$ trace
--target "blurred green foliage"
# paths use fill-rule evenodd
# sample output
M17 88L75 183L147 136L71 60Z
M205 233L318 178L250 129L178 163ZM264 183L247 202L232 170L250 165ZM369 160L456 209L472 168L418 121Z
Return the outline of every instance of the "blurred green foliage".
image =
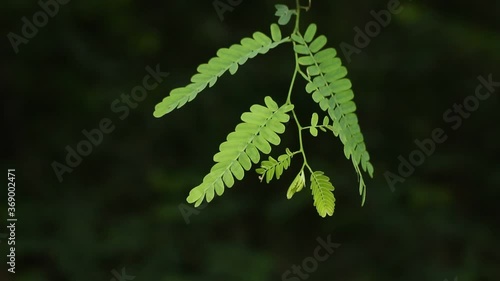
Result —
M347 67L354 86L359 119L376 171L375 179L369 180L366 206L360 208L354 171L331 136L305 139L310 161L328 174L336 184L337 207L333 218L320 219L313 207L311 196L304 191L287 200L285 191L299 167L292 165L280 181L267 185L249 174L244 181L185 221L179 209L189 190L202 180L219 145L236 124L240 114L269 94L285 99L292 68L291 52L279 48L246 64L234 77L225 77L184 108L158 120L152 116L154 106L173 88L185 85L198 64L208 61L218 48L228 46L277 20L274 16L274 1L243 1L220 21L211 1L70 1L15 54L6 35L10 32L21 34L22 17L30 18L41 8L33 1L6 0L2 6L3 55L1 69L5 131L3 168L17 168L17 262L15 278L6 272L7 245L2 241L0 248L3 263L0 280L40 281L77 280L113 280L112 270L125 270L137 280L179 281L184 280L280 280L282 273L312 254L317 238L331 234L335 242L342 244L307 280L452 280L497 280L500 276L500 228L497 217L500 180L498 115L499 89L454 131L442 118L445 111L474 93L479 75L500 80L500 2L491 0L477 2L401 1L405 8L358 54L353 54ZM329 45L338 48L341 42L353 44L354 26L362 28L373 19L369 11L385 9L388 1L313 1L312 9L304 15L303 23L313 21L330 40ZM449 138L403 183L398 183L392 193L384 178L384 171L397 171L399 154L405 157L416 148L413 140L427 138L436 127L443 127ZM101 119L110 118L116 127L60 184L51 166L53 161L65 162L67 144L73 147L84 138L81 131L97 128ZM142 83L146 67L158 65L170 75L121 121L110 107L113 101ZM300 118L307 120L316 106L307 95L296 92L297 102L304 106ZM296 145L294 135L283 138L283 147ZM3 190L1 208L7 207Z

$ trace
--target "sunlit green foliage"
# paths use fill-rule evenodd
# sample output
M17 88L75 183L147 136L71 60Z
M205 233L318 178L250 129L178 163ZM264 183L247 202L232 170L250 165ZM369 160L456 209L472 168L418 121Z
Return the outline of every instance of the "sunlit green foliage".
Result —
M303 36L300 32L297 20L295 29L289 37L283 38L280 28L277 24L271 24L271 37L256 31L251 38L243 38L240 43L217 51L217 56L197 68L198 73L193 76L189 85L172 90L166 98L155 107L154 117L160 117L190 102L204 89L215 85L218 78L228 71L232 74L236 73L239 67L258 54L263 54L283 43L292 42L295 55L296 66L286 103L280 106L268 95L265 99L265 105L252 105L249 112L241 114L242 121L220 146L219 151L213 158L215 164L204 178L201 184L193 188L186 200L198 206L205 200L210 203L216 195L222 195L226 187L231 188L237 180L242 180L245 174L253 165L260 162L261 154L268 156L271 152L271 145L278 146L281 140L278 134L284 133L286 128L284 124L290 120L290 112L298 128L300 139L300 147L295 153L286 148L286 154L281 155L276 159L271 156L261 162L256 171L268 183L274 178L279 179L290 166L292 157L296 154L302 154L304 161L301 169L289 187L286 195L289 200L306 185L305 177L306 167L310 174L310 185L313 198L313 204L321 217L332 216L335 207L334 188L329 178L320 171L314 171L306 160L302 139L302 130L307 128L312 136L318 136L318 129L324 132L330 130L343 143L345 158L351 159L359 178L359 191L364 205L366 195L366 188L361 169L373 178L373 167L358 123L351 82L346 78L347 70L342 64L334 48L325 48L327 40L324 35L316 36L317 26L310 23ZM322 111L313 113L308 127L302 127L295 113L291 96L296 74L300 74L307 82L306 90ZM291 11L286 5L276 5L279 25L286 25L294 14L298 20L301 7ZM322 124L318 126L320 113L325 114L329 116L324 116Z

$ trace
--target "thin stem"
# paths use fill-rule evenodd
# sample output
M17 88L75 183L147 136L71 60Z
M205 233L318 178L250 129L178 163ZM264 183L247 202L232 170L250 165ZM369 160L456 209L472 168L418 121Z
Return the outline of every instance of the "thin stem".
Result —
M302 169L303 169L305 165L312 174L312 170L307 161L303 144L303 137L302 133L303 131L303 127L301 126L294 110L292 110L292 113L295 121L298 127L299 143L300 152L302 153L303 159L304 161Z
M312 0L309 0L309 2L308 6L302 6L300 7L306 10L304 11L307 11L311 8L312 4Z
M287 97L286 104L292 104L291 101L291 96L295 82L295 80L297 76L298 71L297 70L297 64L293 74Z
M312 174L312 170L307 161L304 148L303 141L303 137L302 133L303 129L297 117L295 110L292 110L292 114L295 122L298 128L299 142L299 150L298 152L302 154L304 162L301 171L306 167ZM291 83L288 94L286 104L292 104L291 100L291 96L297 75L299 72L303 76L307 76L300 69L298 62L298 54L294 51L295 59L295 69L292 78ZM301 11L300 0L296 0L296 5L297 7L296 12L296 16L295 27L293 31L294 34L299 32L300 14ZM296 43L292 40L294 48Z
M298 72L302 75L301 76L308 81L310 80L310 76L309 76L301 70L299 68Z
M304 162L301 169L302 171L306 166L310 172L313 172L307 161L304 149L303 142L303 137L302 133L303 129L297 117L295 110L293 108L292 113L293 117L298 129L299 141L299 150L293 153L293 155L300 153L302 154ZM295 59L295 67L288 93L287 97L286 104L292 104L291 97L295 83L296 78L298 73L305 77L308 77L305 73L301 71L298 62L298 54L294 51ZM298 33L299 31L300 15L300 11L302 7L300 5L300 0L296 0L296 5L297 7L296 12L296 16L295 27L292 34ZM296 43L292 40L293 45L295 48Z
M308 126L302 127L302 130L306 130L312 128L322 128L329 129L329 125L317 125L315 126Z
M300 0L296 0L296 5L297 9L296 12L297 12L296 16L295 27L293 32L295 33L295 32L299 31L300 14L301 11Z

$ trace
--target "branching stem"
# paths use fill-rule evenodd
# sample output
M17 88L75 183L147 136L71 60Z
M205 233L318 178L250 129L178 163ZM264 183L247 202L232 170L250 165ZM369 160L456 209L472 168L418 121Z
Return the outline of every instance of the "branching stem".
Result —
M301 170L303 170L306 166L310 172L313 173L313 171L309 165L306 156L303 144L303 137L302 132L304 128L301 125L296 114L295 110L292 110L293 117L298 129L299 145L299 152L302 154L304 162ZM288 104L292 104L291 97L296 78L298 73L307 78L307 75L303 72L300 69L298 61L298 54L294 51L295 59L295 67L293 75L291 81L286 102ZM300 6L300 0L296 0L296 5L297 7L296 12L296 16L295 27L292 33L299 33L300 13L301 9L304 8L308 10L311 4L311 1L309 1L309 7L304 7ZM296 43L292 41L294 47Z

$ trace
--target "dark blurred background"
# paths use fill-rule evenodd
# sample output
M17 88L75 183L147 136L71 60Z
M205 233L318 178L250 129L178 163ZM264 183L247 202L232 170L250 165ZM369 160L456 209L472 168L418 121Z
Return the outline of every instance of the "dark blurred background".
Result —
M340 49L341 42L354 46L355 26L363 29L373 18L370 12L385 9L390 1L313 1L311 11L302 13L302 31L310 21L318 23L318 32L329 37L329 45L338 49L353 85L360 123L375 169L375 179L367 179L368 195L365 207L360 207L356 175L349 160L344 159L341 142L330 134L304 138L309 162L332 178L337 203L333 217L320 218L312 204L312 198L307 188L288 201L285 191L301 165L301 158L296 156L284 178L270 184L260 183L255 172L248 172L243 180L202 209L194 212L184 200L192 187L198 185L210 168L219 145L234 128L243 112L269 94L280 104L284 102L295 62L288 43L248 62L234 76L226 75L180 110L159 119L152 117L154 106L174 88L186 85L198 66L214 56L218 48L227 47L258 30L269 34L269 25L276 21L274 4L281 3L294 7L296 1L220 1L236 6L219 16L213 1L72 1L58 5L58 11L33 33L23 36L24 16L33 24L33 16L43 9L37 1L9 0L2 2L1 86L4 118L2 169L16 168L16 275L6 272L7 238L0 235L1 269L0 280L45 281L73 280L134 281L231 280L255 281L282 280L282 274L311 257L321 237L342 245L307 275L307 280L430 280L500 280L500 255L498 207L500 181L498 112L500 87L475 105L473 98L480 76L500 82L500 1L401 1L401 10L367 45L347 58ZM406 159L417 147L414 141L430 138L434 129L441 128L448 137L403 182L387 183L388 172L399 176L400 155ZM52 165L66 165L67 151L87 139L81 131L98 129L102 121L112 128L82 161L58 178ZM140 101L128 107L120 95L129 95L148 73L145 67L157 68L170 74ZM306 123L317 106L303 89L304 84L299 78L293 95L300 118ZM296 128L290 123L279 147L273 149L272 156L282 155L286 147L297 149ZM443 114L466 99L474 109L466 114L450 113L447 121ZM7 188L1 191L1 234L6 234ZM284 280L305 280L293 273ZM284 34L291 32L292 23L283 29Z

